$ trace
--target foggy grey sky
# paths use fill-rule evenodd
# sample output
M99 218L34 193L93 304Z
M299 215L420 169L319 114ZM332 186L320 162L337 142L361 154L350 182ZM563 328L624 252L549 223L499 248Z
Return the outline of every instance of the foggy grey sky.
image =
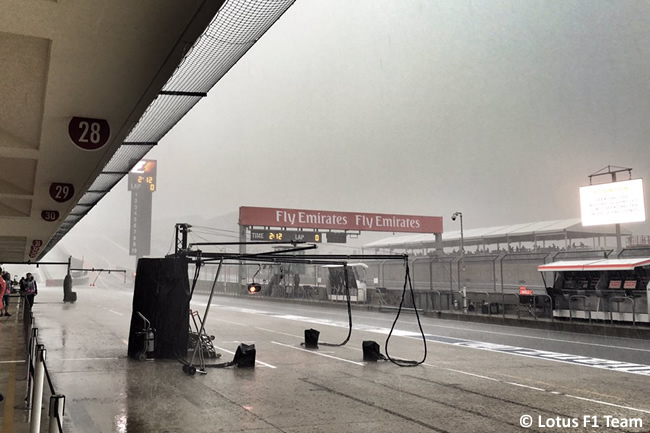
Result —
M588 184L588 175L608 165L632 167L634 177L650 178L650 121L650 1L477 1L299 0L189 114L146 157L158 160L158 190L154 195L154 219L200 214L210 217L238 210L241 205L444 216L445 231L459 229L449 217L453 211L463 211L465 228L580 217L579 187ZM106 224L129 225L130 194L123 179L72 232ZM624 225L636 234L650 234L650 223Z

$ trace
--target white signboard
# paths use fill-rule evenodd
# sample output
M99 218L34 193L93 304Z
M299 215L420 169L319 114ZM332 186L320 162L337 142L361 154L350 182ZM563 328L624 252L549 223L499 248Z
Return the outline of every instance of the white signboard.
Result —
M580 187L580 195L582 226L588 226L639 222L646 221L644 198L644 191L642 179L632 180Z

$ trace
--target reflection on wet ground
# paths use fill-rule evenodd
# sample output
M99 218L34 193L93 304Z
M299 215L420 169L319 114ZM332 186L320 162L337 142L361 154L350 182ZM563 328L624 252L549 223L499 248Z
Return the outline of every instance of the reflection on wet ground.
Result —
M175 360L136 361L126 357L132 297L123 285L106 278L91 288L75 288L79 297L74 305L61 303L60 287L40 289L34 309L40 339L47 347L47 363L56 391L66 395L65 432L214 432L218 431L293 432L457 432L480 431L520 432L523 415L531 415L536 423L552 419L580 420L580 425L570 431L592 431L592 426L581 423L585 415L604 422L607 416L642 420L643 426L606 431L649 431L650 411L647 396L650 376L642 374L650 353L650 342L587 336L422 319L430 350L425 364L412 368L401 368L387 362L364 363L360 346L363 340L378 340L383 353L385 338L393 316L385 313L353 312L355 329L347 346L305 350L300 345L307 327L321 330L321 341L341 342L347 334L345 310L309 305L282 304L247 298L215 298L206 327L224 361L230 360L239 342L256 344L258 362L255 369L208 369L206 374L186 375ZM21 322L12 316L0 327L0 384L4 391L14 383L13 431L28 432L22 402L25 388ZM423 348L413 316L404 315L390 344L390 354L400 358L421 359ZM618 371L599 368L589 357L638 366ZM588 359L581 364L564 362L563 355ZM193 307L203 312L206 298L196 298ZM532 431L554 431L547 425L532 425ZM532 356L533 350L558 356ZM5 403L3 415L3 432L8 412ZM47 409L42 416L47 423ZM516 347L518 352L503 347Z

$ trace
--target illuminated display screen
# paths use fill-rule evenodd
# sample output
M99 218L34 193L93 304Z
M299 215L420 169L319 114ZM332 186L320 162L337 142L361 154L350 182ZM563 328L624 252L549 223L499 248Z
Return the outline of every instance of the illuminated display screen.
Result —
M588 226L640 222L646 221L644 198L644 191L642 178L632 180L580 187L580 196L582 226Z
M139 160L129 173L128 180L128 191L147 191L152 192L156 191L156 184L157 160Z
M318 243L322 242L322 236L319 232L297 231L271 230L251 230L251 241L274 241L278 242L283 241L289 242L292 241Z

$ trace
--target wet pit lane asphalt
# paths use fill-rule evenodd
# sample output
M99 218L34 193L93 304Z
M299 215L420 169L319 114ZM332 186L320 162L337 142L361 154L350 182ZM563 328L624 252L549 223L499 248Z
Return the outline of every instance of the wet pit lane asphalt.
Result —
M60 304L60 289L41 289L34 309L41 340L46 344L48 367L57 391L66 395L65 432L449 432L570 432L650 431L650 341L593 336L421 318L428 349L426 363L416 367L401 368L389 362L363 363L361 345L363 340L376 340L385 353L384 342L396 313L352 312L354 328L348 345L307 350L300 346L305 328L319 329L321 342L341 342L347 334L347 311L341 308L272 302L259 298L214 297L206 325L207 333L215 336L214 345L224 361L230 360L239 343L255 343L258 361L255 369L208 369L206 374L186 375L177 361L163 360L140 362L126 358L132 296L119 279L108 276L99 279L96 287L76 288L79 298L75 305ZM424 348L414 314L403 314L391 339L388 353L397 358L421 360ZM203 317L207 296L196 296L192 305Z

